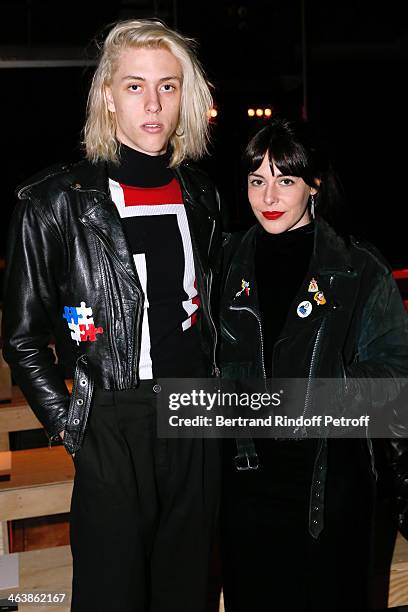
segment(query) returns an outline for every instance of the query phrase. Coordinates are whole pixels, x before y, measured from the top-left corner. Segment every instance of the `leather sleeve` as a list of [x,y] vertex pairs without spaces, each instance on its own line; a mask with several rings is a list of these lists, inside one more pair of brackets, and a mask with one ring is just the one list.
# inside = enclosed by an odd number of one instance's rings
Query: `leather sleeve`
[[[357,353],[355,362],[344,368],[343,374],[338,380],[338,386],[333,388],[333,412],[339,416],[358,417],[367,413],[367,407],[372,415],[385,409],[384,418],[378,420],[377,426],[384,427],[390,436],[408,437],[408,411],[406,405],[408,374],[408,318],[397,286],[389,271],[377,278],[362,313],[360,329],[357,339]],[[346,427],[342,430],[338,429],[338,436],[347,433],[350,428]]]
[[49,346],[54,331],[53,327],[60,308],[58,286],[58,277],[64,273],[64,247],[55,225],[46,216],[38,203],[25,199],[17,203],[11,223],[8,240],[4,294],[3,335],[3,352],[5,360],[9,363],[14,381],[19,385],[32,409],[45,428],[50,438],[55,437],[65,426],[69,400],[69,394],[52,350]]
[[[404,386],[408,376],[408,318],[397,286],[389,271],[378,278],[363,312],[357,348],[358,352],[358,361],[347,368],[347,375],[354,395],[359,395],[364,398],[370,397],[373,408],[379,408],[398,398]],[[357,383],[358,389],[353,382],[354,378]],[[374,380],[381,379],[377,385]]]

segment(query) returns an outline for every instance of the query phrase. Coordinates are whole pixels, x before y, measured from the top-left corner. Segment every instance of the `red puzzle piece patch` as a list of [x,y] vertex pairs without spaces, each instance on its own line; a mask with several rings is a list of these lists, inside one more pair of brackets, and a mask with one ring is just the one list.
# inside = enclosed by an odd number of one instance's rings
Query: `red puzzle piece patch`
[[97,336],[95,335],[100,334],[104,331],[102,327],[98,327],[96,328],[94,324],[89,324],[88,326],[86,325],[79,325],[80,331],[81,342],[84,342],[88,340],[95,343]]

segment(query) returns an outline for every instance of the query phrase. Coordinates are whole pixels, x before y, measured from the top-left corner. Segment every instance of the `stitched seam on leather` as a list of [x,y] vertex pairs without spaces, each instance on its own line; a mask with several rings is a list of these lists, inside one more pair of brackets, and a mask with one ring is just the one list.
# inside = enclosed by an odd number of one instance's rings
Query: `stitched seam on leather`
[[[103,254],[102,252],[102,248],[97,238],[93,237],[97,258],[100,277],[101,277],[103,286],[105,303],[105,311],[108,312],[110,311],[110,304],[105,273],[105,264],[101,258]],[[114,350],[112,340],[112,334],[110,333],[111,325],[107,319],[108,327],[107,334],[110,348],[111,356],[111,360],[114,372],[115,373],[114,378],[119,382],[119,374],[117,370],[116,364],[116,360],[114,358]]]
[[[43,211],[40,202],[34,198],[27,199],[31,204],[31,208],[34,213],[49,230],[54,237],[60,245],[62,244],[60,235],[53,226],[52,224]],[[26,206],[30,206],[27,203]]]

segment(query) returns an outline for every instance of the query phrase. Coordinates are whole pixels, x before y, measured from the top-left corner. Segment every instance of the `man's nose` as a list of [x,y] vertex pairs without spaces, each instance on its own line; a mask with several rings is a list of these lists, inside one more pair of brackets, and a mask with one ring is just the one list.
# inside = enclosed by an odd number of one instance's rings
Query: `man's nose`
[[154,113],[160,112],[162,110],[159,93],[158,94],[157,90],[153,88],[147,91],[147,96],[145,104],[145,109],[147,112]]

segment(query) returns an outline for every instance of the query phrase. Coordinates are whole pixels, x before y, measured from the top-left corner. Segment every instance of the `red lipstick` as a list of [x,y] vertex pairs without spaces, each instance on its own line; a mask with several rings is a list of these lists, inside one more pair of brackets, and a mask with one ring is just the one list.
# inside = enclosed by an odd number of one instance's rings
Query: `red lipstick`
[[281,217],[284,213],[285,212],[275,211],[266,211],[262,212],[262,214],[266,219],[271,220],[275,220]]

